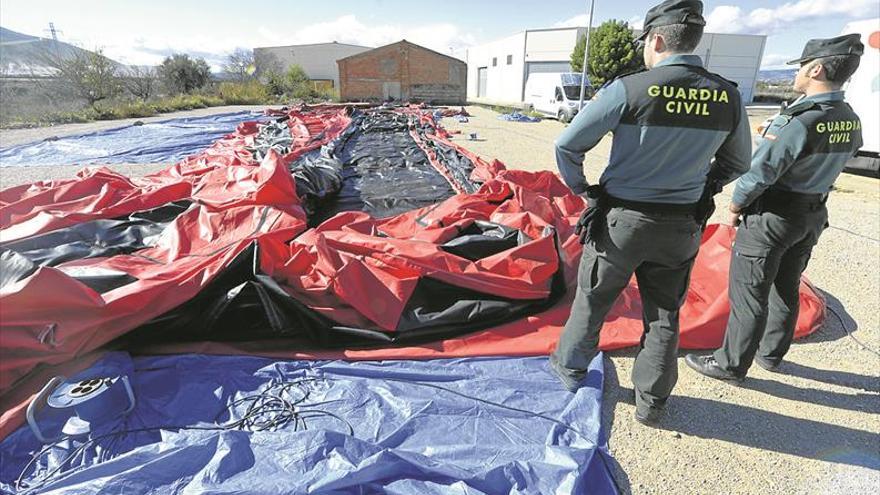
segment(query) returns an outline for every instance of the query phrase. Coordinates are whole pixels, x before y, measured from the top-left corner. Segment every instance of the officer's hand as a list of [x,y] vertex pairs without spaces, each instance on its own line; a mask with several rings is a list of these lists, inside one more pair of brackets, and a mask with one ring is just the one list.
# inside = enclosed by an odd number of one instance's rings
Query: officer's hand
[[737,212],[736,213],[732,212],[730,212],[729,217],[727,224],[737,228],[741,222],[741,213]]
[[729,215],[727,224],[732,226],[737,227],[741,222],[742,209],[738,206],[732,203],[731,203],[728,209]]

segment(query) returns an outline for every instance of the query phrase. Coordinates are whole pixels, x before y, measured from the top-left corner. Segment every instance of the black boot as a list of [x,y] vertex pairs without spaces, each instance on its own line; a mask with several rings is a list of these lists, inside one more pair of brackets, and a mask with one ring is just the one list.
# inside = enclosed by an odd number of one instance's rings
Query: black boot
[[549,365],[551,370],[561,383],[566,390],[575,394],[580,387],[581,382],[581,378],[573,376],[563,366],[559,364],[556,358],[555,353],[551,353],[549,357]]
[[743,381],[744,377],[733,372],[721,368],[713,356],[698,356],[694,354],[689,354],[684,358],[687,365],[699,373],[705,376],[721,380],[739,382]]
[[776,373],[780,371],[779,368],[782,362],[776,362],[760,357],[756,357],[755,362],[762,368],[768,371]]
[[636,420],[643,425],[656,428],[658,427],[661,420],[665,414],[665,408],[648,407],[642,408],[637,407],[634,415]]
[[648,405],[638,400],[637,396],[638,392],[633,388],[633,400],[636,406],[636,410],[634,416],[636,420],[641,424],[649,427],[658,428],[661,420],[665,415],[666,410],[665,405],[661,406],[656,406]]

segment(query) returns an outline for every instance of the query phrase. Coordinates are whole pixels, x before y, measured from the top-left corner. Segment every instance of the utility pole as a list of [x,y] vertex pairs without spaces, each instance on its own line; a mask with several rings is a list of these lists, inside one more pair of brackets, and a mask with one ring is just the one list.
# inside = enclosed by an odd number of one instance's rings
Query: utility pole
[[49,27],[48,31],[51,35],[53,42],[53,47],[55,51],[57,56],[60,56],[59,50],[58,39],[58,34],[63,32],[56,29],[54,22],[49,22]]
[[584,59],[583,63],[582,78],[579,101],[578,112],[582,111],[585,97],[585,89],[588,78],[588,68],[590,44],[590,37],[592,29],[592,25],[595,0],[590,0],[589,17],[585,42]]
[[57,35],[58,31],[56,29],[54,25],[54,22],[49,22],[49,31],[51,34],[53,41],[57,42],[58,40]]

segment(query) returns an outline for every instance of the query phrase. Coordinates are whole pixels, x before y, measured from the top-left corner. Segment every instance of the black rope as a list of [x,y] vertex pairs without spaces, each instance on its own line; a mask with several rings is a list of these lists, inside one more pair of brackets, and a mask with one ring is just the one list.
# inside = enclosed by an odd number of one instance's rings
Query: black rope
[[826,305],[827,309],[833,314],[837,317],[841,324],[841,327],[845,335],[849,337],[865,350],[875,355],[876,356],[880,357],[880,352],[873,349],[864,343],[854,336],[852,332],[848,329],[845,321],[841,315],[830,305]]
[[504,409],[525,414],[530,416],[539,418],[556,424],[566,429],[571,431],[585,439],[592,442],[588,436],[576,429],[563,422],[549,416],[539,413],[506,405],[469,395],[444,387],[430,383],[414,381],[397,378],[385,377],[384,380],[401,382],[414,384],[445,391],[458,396]]
[[[114,442],[119,437],[136,433],[164,430],[188,430],[221,431],[241,430],[254,432],[278,430],[292,423],[295,431],[303,431],[308,429],[305,420],[323,417],[334,418],[348,427],[348,435],[354,436],[354,429],[350,422],[332,412],[314,408],[327,403],[304,404],[310,395],[310,390],[303,384],[318,381],[317,377],[276,384],[260,392],[240,398],[232,402],[215,416],[213,425],[198,426],[192,425],[161,425],[119,430],[89,438],[61,460],[56,467],[34,482],[24,484],[23,479],[33,465],[48,452],[62,443],[76,438],[71,436],[65,436],[53,443],[46,446],[31,458],[17,478],[15,485],[17,492],[23,488],[29,491],[38,489],[50,481],[66,466],[70,465],[78,456],[83,455],[88,448],[105,439],[112,438]],[[232,421],[236,408],[247,405],[241,418]],[[231,421],[225,423],[218,423],[219,418],[228,412]]]
[[858,237],[875,242],[880,242],[880,239],[875,238],[862,234],[840,227],[830,225],[829,228],[840,231],[845,232]]

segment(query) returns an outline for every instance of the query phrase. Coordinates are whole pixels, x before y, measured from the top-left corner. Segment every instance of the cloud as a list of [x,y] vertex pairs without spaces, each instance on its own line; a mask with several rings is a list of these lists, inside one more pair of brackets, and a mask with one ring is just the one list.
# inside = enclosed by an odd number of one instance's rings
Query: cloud
[[366,24],[353,15],[344,15],[335,19],[306,26],[296,30],[278,33],[267,27],[262,26],[232,34],[225,30],[217,30],[225,35],[216,37],[204,35],[146,36],[104,44],[106,54],[121,62],[129,64],[148,65],[159,64],[167,56],[173,53],[184,53],[205,58],[213,70],[220,70],[227,54],[238,48],[253,48],[259,46],[273,46],[328,42],[336,42],[376,47],[405,39],[442,53],[464,49],[477,43],[476,37],[471,33],[464,32],[452,23],[436,23],[419,25],[383,24]]
[[405,39],[443,53],[449,53],[450,48],[454,50],[472,46],[477,43],[473,34],[461,32],[457,26],[449,23],[440,23],[412,26],[404,26],[397,24],[365,24],[352,15],[345,15],[332,21],[317,23],[294,32],[290,42],[297,44],[334,41],[376,47]]
[[728,5],[716,6],[707,16],[706,32],[748,34],[773,34],[794,27],[803,22],[826,19],[833,16],[841,16],[853,18],[880,14],[877,0],[800,0],[795,2],[790,2],[774,8],[758,8],[747,12],[738,6]]
[[552,27],[558,28],[567,27],[586,27],[589,21],[589,17],[588,14],[581,14],[572,17],[568,19],[554,23]]
[[[565,20],[554,23],[552,27],[558,28],[567,27],[587,27],[589,20],[589,14],[580,14]],[[639,14],[628,19],[627,22],[629,26],[635,29],[641,29],[645,17]],[[594,16],[593,23],[595,27],[602,21]]]
[[644,16],[637,15],[632,17],[627,21],[630,27],[640,30],[643,28],[644,22]]
[[788,54],[765,54],[761,62],[761,69],[776,68],[792,68],[792,66],[785,66],[786,62],[798,58],[798,55]]
[[[720,5],[715,7],[706,15],[707,21],[706,32],[719,33],[754,34],[772,34],[793,27],[805,21],[820,20],[833,16],[841,16],[853,18],[876,16],[880,15],[880,8],[877,0],[801,0],[793,2],[789,2],[774,8],[757,8],[746,12],[740,7],[733,5]],[[586,26],[588,22],[588,14],[580,14],[554,24],[553,27],[579,27]],[[635,29],[643,28],[644,15],[635,15],[626,21]]]

